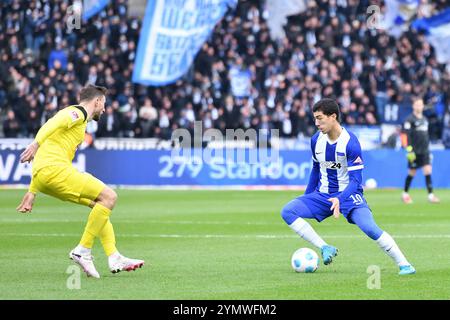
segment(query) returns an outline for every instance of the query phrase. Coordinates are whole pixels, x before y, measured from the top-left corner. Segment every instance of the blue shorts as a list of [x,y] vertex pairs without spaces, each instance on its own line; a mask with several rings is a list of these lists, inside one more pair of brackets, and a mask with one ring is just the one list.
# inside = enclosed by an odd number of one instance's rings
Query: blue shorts
[[[300,200],[308,208],[310,212],[310,216],[314,218],[319,222],[331,216],[334,213],[330,210],[332,203],[327,199],[339,196],[341,193],[328,194],[315,191],[313,192],[296,198],[296,200]],[[366,208],[370,209],[364,197],[361,193],[357,192],[349,196],[347,199],[340,203],[340,211],[344,217],[348,220],[349,223],[354,223],[351,218],[351,214],[352,210],[360,208]]]

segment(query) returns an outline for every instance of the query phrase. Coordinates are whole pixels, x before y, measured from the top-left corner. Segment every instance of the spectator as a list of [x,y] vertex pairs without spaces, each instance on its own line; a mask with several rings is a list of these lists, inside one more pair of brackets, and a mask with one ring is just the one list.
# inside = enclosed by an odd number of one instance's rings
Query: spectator
[[109,107],[106,107],[105,113],[100,119],[98,123],[98,128],[96,134],[97,137],[117,137],[119,133],[120,127],[120,122],[119,118],[117,114],[112,107],[107,106]]
[[140,107],[139,112],[139,116],[140,126],[142,131],[141,136],[145,138],[145,137],[149,137],[152,135],[153,131],[158,115],[157,111],[155,107],[153,107],[151,99],[147,98],[146,97],[144,104]]
[[16,119],[14,111],[10,110],[7,111],[7,116],[3,123],[3,128],[4,136],[7,138],[12,138],[20,136],[21,131],[20,129],[20,125],[17,119]]
[[397,150],[402,148],[401,137],[401,132],[402,130],[400,125],[398,126],[396,126],[395,131],[391,134],[389,136],[384,144],[384,147]]
[[48,59],[48,68],[49,70],[54,68],[55,66],[55,62],[57,62],[58,61],[61,67],[61,69],[66,70],[68,61],[67,53],[63,50],[63,46],[60,39],[56,44],[56,49],[52,50]]

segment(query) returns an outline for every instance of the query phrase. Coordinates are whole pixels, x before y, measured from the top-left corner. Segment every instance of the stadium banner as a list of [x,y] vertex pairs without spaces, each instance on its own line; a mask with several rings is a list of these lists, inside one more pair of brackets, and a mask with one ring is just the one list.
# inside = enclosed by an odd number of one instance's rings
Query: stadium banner
[[110,0],[83,0],[83,12],[82,17],[84,21],[86,21],[90,18],[95,15],[99,12],[108,4]]
[[[185,156],[173,157],[170,150],[104,150],[86,149],[78,152],[74,159],[74,165],[81,171],[89,172],[108,184],[119,186],[152,186],[163,187],[167,186],[178,187],[182,186],[205,187],[228,187],[237,186],[249,188],[267,186],[298,187],[304,186],[308,183],[311,166],[311,153],[307,151],[284,151],[280,150],[276,161],[257,162],[245,161],[233,161],[223,153],[218,152],[208,161],[203,161],[202,156],[205,151],[201,150],[190,157]],[[407,174],[406,157],[404,150],[380,149],[363,152],[364,165],[363,180],[375,179],[379,187],[391,187],[402,188]],[[20,150],[0,150],[0,185],[21,185],[30,183],[31,165],[26,163],[22,164],[19,160]],[[450,188],[450,166],[450,150],[434,150],[433,155],[433,183],[436,188]],[[425,188],[425,180],[420,169],[411,187]]]
[[436,52],[436,57],[439,63],[444,64],[450,63],[450,8],[449,8],[431,17],[427,18],[423,18],[415,20],[411,25],[411,27],[417,30],[424,32],[429,43],[432,45]]
[[233,7],[237,4],[237,0],[189,0],[185,1],[175,0],[154,0],[148,1],[138,45],[136,60],[132,78],[133,82],[146,85],[161,86],[174,82],[186,73],[191,65],[197,53],[212,32],[215,26],[222,18],[229,7]]
[[406,120],[406,119],[412,112],[412,106],[409,104],[405,104],[405,103],[398,105],[400,104],[394,103],[387,103],[384,108],[384,111],[382,117],[382,121],[380,121],[384,124],[403,124]]

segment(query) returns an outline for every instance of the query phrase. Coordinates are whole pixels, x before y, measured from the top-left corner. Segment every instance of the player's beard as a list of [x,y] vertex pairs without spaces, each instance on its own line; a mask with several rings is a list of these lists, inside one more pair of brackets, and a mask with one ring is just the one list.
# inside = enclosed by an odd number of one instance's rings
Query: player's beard
[[98,122],[99,121],[100,115],[98,114],[94,114],[92,118],[94,120]]

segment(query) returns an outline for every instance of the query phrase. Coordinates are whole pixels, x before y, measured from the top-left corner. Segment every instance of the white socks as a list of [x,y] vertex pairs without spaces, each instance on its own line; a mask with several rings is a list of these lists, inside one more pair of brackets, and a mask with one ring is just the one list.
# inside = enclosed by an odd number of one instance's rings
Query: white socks
[[[308,222],[301,218],[297,218],[289,227],[305,240],[309,242],[318,248],[320,248],[327,244],[313,229]],[[387,233],[383,232],[380,237],[376,241],[379,246],[383,250],[396,262],[398,266],[410,265],[393,238]]]
[[322,238],[315,232],[308,222],[301,218],[297,218],[289,227],[304,239],[312,244],[318,248],[320,248],[326,244]]
[[383,232],[380,237],[376,241],[380,247],[382,249],[396,262],[398,266],[402,266],[409,265],[411,264],[408,262],[398,246],[395,241],[388,233],[384,232]]

